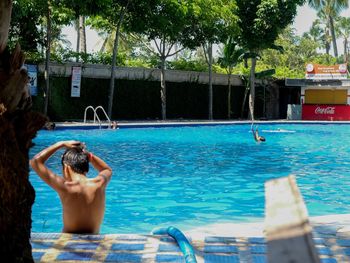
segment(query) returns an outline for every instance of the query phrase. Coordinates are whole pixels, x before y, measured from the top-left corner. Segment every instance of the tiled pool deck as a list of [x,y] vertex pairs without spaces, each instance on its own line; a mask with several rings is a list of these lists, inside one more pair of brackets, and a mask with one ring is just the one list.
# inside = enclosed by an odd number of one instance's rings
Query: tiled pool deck
[[[95,262],[185,262],[183,255],[177,244],[172,238],[167,236],[123,234],[91,235],[75,235],[56,233],[32,233],[33,256],[36,262],[78,262],[82,261]],[[205,230],[199,228],[185,233],[194,248],[198,262],[213,263],[221,262],[260,263],[266,262],[266,243],[263,237],[263,223],[258,223],[244,224],[223,224],[211,226]],[[322,263],[335,263],[350,262],[350,214],[312,218],[314,242],[319,254]]]

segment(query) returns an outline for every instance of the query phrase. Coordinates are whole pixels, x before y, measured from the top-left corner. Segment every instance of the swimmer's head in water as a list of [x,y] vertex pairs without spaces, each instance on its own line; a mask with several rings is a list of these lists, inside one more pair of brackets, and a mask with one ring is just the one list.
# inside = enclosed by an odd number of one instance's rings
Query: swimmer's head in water
[[259,136],[259,140],[262,141],[266,141],[265,137],[261,136]]

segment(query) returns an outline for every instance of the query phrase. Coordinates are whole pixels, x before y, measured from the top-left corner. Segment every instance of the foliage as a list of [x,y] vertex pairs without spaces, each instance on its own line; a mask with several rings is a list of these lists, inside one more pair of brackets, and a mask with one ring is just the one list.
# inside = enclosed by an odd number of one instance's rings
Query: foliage
[[321,0],[323,1],[317,0],[308,0],[309,5],[320,13],[321,12],[323,13],[327,20],[327,27],[329,27],[329,32],[330,30],[331,37],[333,44],[333,48],[335,57],[339,56],[338,55],[336,39],[336,35],[334,21],[339,15],[342,10],[349,7],[349,3],[348,0]]
[[169,65],[168,68],[171,69],[181,70],[190,71],[196,71],[203,72],[208,70],[208,66],[200,61],[196,60],[188,60],[181,58],[180,58],[177,60],[171,61],[167,64]]
[[154,1],[150,0],[148,1],[143,1],[138,5],[131,5],[129,8],[129,14],[125,19],[126,29],[130,32],[134,32],[143,34],[148,37],[149,40],[162,39],[169,43],[184,42],[189,43],[187,38],[190,35],[187,33],[190,27],[189,22],[189,15],[190,9],[188,5],[188,1],[164,0]]
[[11,24],[9,34],[9,45],[12,49],[16,43],[20,43],[23,49],[27,51],[37,51],[37,46],[40,42],[42,45],[42,39],[38,27],[41,14],[40,10],[37,5],[37,2],[28,0],[18,0],[13,2],[13,8],[11,20]]
[[239,40],[240,45],[250,51],[259,51],[267,48],[271,48],[282,29],[283,29],[292,22],[297,10],[297,6],[302,4],[304,0],[291,0],[287,1],[283,0],[256,0],[248,1],[240,0],[236,2],[238,6],[239,26],[240,29]]
[[238,31],[237,23],[238,19],[236,14],[237,8],[235,1],[225,0],[193,0],[191,6],[193,10],[192,14],[191,12],[192,19],[191,19],[193,26],[195,29],[192,33],[192,38],[196,41],[198,46],[208,43],[214,44],[215,43],[222,43],[227,39],[229,35],[235,35]]
[[233,67],[237,65],[241,60],[242,62],[242,56],[245,52],[244,49],[240,48],[237,44],[233,39],[232,37],[229,37],[226,43],[225,44],[220,56],[218,60],[218,62],[223,68],[227,68],[226,69],[229,74],[231,72]]

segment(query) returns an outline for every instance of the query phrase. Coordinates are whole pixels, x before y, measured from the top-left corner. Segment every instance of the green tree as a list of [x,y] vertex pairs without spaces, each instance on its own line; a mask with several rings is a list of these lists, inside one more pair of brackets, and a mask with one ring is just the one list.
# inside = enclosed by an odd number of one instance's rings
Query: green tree
[[[140,5],[135,7],[130,6],[130,12],[126,19],[126,27],[129,32],[134,32],[145,35],[149,41],[153,42],[153,46],[150,45],[141,38],[140,39],[147,48],[149,52],[157,56],[160,62],[161,74],[161,110],[162,119],[166,120],[166,83],[165,79],[166,69],[166,60],[170,57],[175,55],[180,52],[186,47],[193,48],[195,45],[192,35],[194,31],[193,14],[198,11],[195,5],[191,5],[191,1],[163,0],[150,0],[148,1],[141,1]],[[179,43],[181,43],[182,47],[173,48]]]
[[308,0],[309,5],[313,8],[318,11],[323,11],[326,16],[329,23],[329,27],[332,39],[334,54],[334,55],[337,59],[338,53],[336,41],[336,34],[335,30],[334,19],[339,16],[340,12],[345,9],[349,7],[349,5],[348,0]]
[[325,49],[327,54],[329,55],[330,51],[331,44],[332,38],[330,33],[330,29],[329,22],[324,12],[322,10],[318,12],[318,18],[314,21],[310,30],[308,34],[312,37],[314,41],[320,43],[320,47]]
[[129,0],[112,0],[108,9],[104,10],[102,17],[106,20],[108,20],[110,25],[112,29],[115,33],[114,37],[113,52],[112,59],[111,74],[109,94],[108,103],[108,115],[111,120],[112,118],[112,114],[114,94],[115,84],[115,74],[117,58],[120,32],[124,19],[125,15],[127,14],[128,10],[130,4],[137,4],[136,2]]
[[[108,0],[79,0],[72,1],[70,0],[56,0],[56,3],[69,9],[72,11],[73,18],[72,18],[74,26],[77,32],[77,41],[76,52],[86,53],[86,31],[85,33],[86,26],[85,21],[87,16],[97,15],[98,13],[102,12],[110,6]],[[77,61],[79,58],[77,55]]]
[[9,32],[9,45],[13,48],[16,43],[19,43],[24,50],[28,51],[37,52],[37,44],[43,44],[38,25],[39,25],[41,16],[40,7],[36,1],[24,0],[18,0],[13,3],[13,9],[11,21],[11,26]]
[[292,22],[296,14],[297,6],[302,4],[303,0],[291,0],[287,1],[283,0],[254,0],[250,1],[238,0],[237,3],[238,7],[239,25],[240,30],[239,41],[240,46],[249,51],[249,56],[251,60],[250,81],[249,107],[252,120],[254,120],[255,81],[256,58],[261,51],[268,48],[274,47],[274,43],[280,32]]
[[194,38],[203,48],[205,59],[208,65],[209,76],[208,95],[208,118],[213,120],[213,97],[212,80],[213,50],[213,45],[224,42],[229,37],[227,36],[237,34],[237,26],[236,5],[234,1],[226,0],[197,0],[193,1],[196,12],[193,13],[193,21],[195,24]]
[[44,109],[43,111],[45,115],[48,115],[48,108],[50,93],[50,75],[49,73],[51,53],[52,35],[53,29],[58,28],[63,25],[69,24],[70,18],[70,14],[67,9],[63,6],[61,2],[57,2],[57,0],[49,0],[47,1],[43,0],[39,0],[39,1],[43,16],[42,18],[46,23],[46,37],[45,46],[46,50],[45,61],[45,71],[44,76],[45,80],[44,99],[45,97],[44,105]]
[[245,52],[242,48],[241,49],[233,39],[233,37],[229,37],[223,48],[223,50],[220,57],[219,58],[218,62],[224,69],[225,67],[226,72],[228,75],[228,97],[227,101],[228,105],[228,119],[232,118],[231,117],[231,78],[234,66],[235,67],[241,60],[242,62],[242,56]]
[[349,50],[348,44],[348,40],[350,36],[350,18],[344,17],[339,17],[336,21],[336,26],[338,33],[343,39],[343,43],[344,51],[343,58],[345,62],[348,62],[348,48]]

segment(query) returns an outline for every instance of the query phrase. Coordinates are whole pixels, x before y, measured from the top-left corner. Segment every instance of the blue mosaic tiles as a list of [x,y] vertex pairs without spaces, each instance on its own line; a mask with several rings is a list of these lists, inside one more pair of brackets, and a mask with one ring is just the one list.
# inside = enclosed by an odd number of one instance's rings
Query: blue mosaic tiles
[[106,262],[136,262],[134,263],[142,262],[142,255],[140,254],[136,254],[118,253],[109,253],[106,258],[105,261]]
[[[140,263],[147,262],[164,263],[168,262],[185,263],[185,259],[175,240],[169,236],[148,235],[77,235],[50,233],[32,233],[31,240],[34,262],[63,262],[67,261],[72,262],[121,262]],[[191,242],[197,257],[202,259],[204,263],[267,263],[267,244],[265,239],[261,237],[252,237],[246,238],[214,236],[208,236],[198,240],[192,240]],[[337,263],[350,262],[350,237],[342,233],[341,238],[334,236],[313,238],[322,263]]]
[[111,248],[112,251],[120,250],[137,251],[144,250],[144,244],[130,244],[124,243],[126,244],[121,243],[123,244],[113,244]]
[[226,245],[206,245],[203,251],[206,253],[238,253],[238,248],[236,246]]
[[186,263],[184,258],[183,257],[183,256],[167,254],[160,254],[158,255],[157,255],[155,260],[157,263],[170,262],[182,263]]
[[68,260],[83,261],[90,261],[92,258],[94,254],[93,252],[63,252],[59,254],[58,255],[56,259],[59,260],[64,261]]

